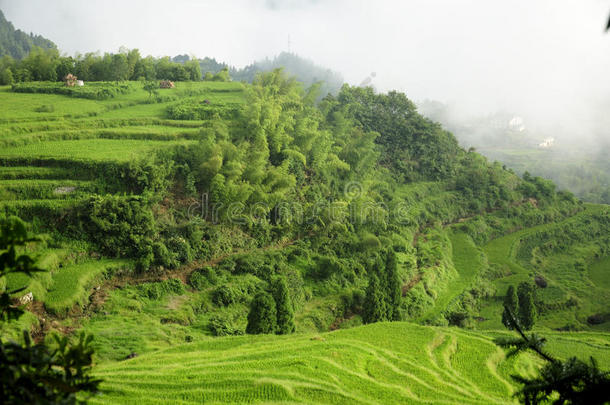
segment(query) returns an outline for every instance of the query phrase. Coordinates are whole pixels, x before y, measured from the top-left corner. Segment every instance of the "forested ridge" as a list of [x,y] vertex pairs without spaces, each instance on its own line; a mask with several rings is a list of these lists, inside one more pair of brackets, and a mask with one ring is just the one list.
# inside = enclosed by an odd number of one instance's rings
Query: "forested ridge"
[[40,35],[28,34],[18,29],[15,29],[12,23],[6,19],[1,10],[0,9],[0,56],[7,55],[15,59],[22,59],[28,55],[31,50],[35,47],[46,49],[57,49],[57,47],[52,41],[41,36]]

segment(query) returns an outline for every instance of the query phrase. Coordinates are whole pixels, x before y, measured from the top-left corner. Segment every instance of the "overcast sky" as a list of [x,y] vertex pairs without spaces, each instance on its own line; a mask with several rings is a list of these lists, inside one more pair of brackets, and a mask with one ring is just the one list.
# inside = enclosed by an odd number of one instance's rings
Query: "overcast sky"
[[290,36],[290,50],[341,73],[349,83],[358,84],[372,72],[376,72],[375,85],[379,90],[400,89],[414,100],[433,99],[452,102],[479,112],[490,112],[501,109],[549,120],[569,117],[587,120],[591,111],[610,96],[610,34],[603,34],[610,10],[610,0],[377,0],[373,1],[351,0],[176,0],[168,1],[146,0],[0,0],[0,8],[18,29],[41,34],[56,42],[62,52],[117,51],[120,46],[140,49],[141,53],[157,56],[187,53],[200,57],[209,56],[236,66],[241,66],[288,49]]

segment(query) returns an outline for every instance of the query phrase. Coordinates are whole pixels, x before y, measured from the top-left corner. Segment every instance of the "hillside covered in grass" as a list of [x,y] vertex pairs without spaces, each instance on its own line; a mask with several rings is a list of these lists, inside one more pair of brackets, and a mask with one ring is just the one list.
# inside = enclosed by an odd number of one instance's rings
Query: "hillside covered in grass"
[[[565,338],[580,356],[607,356],[609,278],[610,214],[606,205],[586,205],[541,177],[520,176],[472,151],[462,150],[451,133],[421,115],[403,93],[376,94],[371,88],[343,87],[337,96],[320,97],[316,86],[307,89],[280,70],[258,75],[252,84],[216,81],[179,81],[170,89],[146,88],[150,81],[88,82],[83,87],[68,87],[56,82],[26,82],[0,88],[0,217],[22,217],[42,239],[27,246],[39,266],[49,271],[30,278],[10,275],[0,281],[0,287],[33,294],[26,316],[2,330],[3,337],[17,337],[21,328],[29,329],[38,340],[83,331],[94,335],[99,375],[105,379],[108,392],[93,401],[130,402],[146,394],[151,400],[350,402],[443,402],[508,403],[515,386],[508,376],[517,369],[532,374],[538,363],[525,357],[506,362],[490,338],[502,332],[502,304],[507,288],[525,282],[535,290],[536,328],[552,335],[551,344],[566,353]],[[271,333],[298,333],[293,337],[246,337],[259,307],[272,314]],[[404,321],[363,327],[362,323]]]
[[[103,394],[92,399],[90,403],[183,403],[222,402],[241,403],[266,402],[357,404],[418,403],[502,404],[515,403],[510,399],[515,387],[510,375],[530,375],[536,372],[536,359],[527,355],[506,359],[502,350],[493,343],[490,335],[476,333],[454,328],[428,327],[400,323],[382,323],[316,335],[309,334],[281,337],[268,336],[204,339],[123,362],[104,365],[97,368],[97,375],[105,379]],[[574,333],[568,334],[554,333],[548,335],[550,349],[567,358],[573,351],[583,358],[593,355],[600,359],[603,367],[608,367],[609,335]]]

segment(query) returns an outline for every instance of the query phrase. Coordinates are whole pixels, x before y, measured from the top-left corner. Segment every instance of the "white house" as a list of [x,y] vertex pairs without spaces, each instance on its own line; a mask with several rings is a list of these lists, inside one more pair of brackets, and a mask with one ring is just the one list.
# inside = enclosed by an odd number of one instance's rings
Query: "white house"
[[542,142],[539,145],[540,148],[549,148],[553,146],[554,142],[554,138],[550,137],[548,138],[547,138]]

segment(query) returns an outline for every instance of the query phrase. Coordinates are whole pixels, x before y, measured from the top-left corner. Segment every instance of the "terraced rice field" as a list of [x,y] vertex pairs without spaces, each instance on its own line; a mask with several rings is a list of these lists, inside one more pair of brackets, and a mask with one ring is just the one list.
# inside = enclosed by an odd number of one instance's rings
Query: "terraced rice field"
[[[601,259],[589,264],[587,272],[577,270],[573,264],[573,258],[570,253],[550,255],[544,267],[530,263],[524,258],[519,256],[519,252],[525,240],[538,232],[548,230],[552,227],[560,226],[562,222],[537,226],[518,231],[491,241],[483,249],[488,261],[502,276],[493,281],[496,291],[495,296],[485,304],[480,313],[484,320],[477,325],[482,329],[502,329],[501,318],[503,297],[509,285],[515,286],[524,281],[532,282],[535,275],[542,274],[548,283],[548,287],[539,289],[539,296],[547,303],[564,302],[571,297],[576,300],[577,305],[542,314],[537,325],[555,329],[563,327],[570,322],[574,322],[578,319],[581,323],[586,323],[587,316],[607,309],[607,303],[610,298],[610,292],[607,287],[608,271],[608,259]],[[566,219],[563,223],[576,220],[587,221],[587,216],[607,210],[606,206],[588,204],[586,209],[573,217]],[[584,243],[571,247],[581,252],[577,255],[586,257],[593,244]],[[597,326],[598,330],[608,330],[609,323]]]
[[[148,159],[160,151],[167,151],[177,146],[196,143],[200,137],[200,129],[206,125],[206,120],[173,120],[167,115],[170,106],[190,100],[197,105],[224,106],[235,106],[244,102],[244,86],[240,83],[196,82],[179,82],[175,89],[159,90],[159,98],[153,98],[143,89],[141,83],[131,82],[129,92],[104,100],[93,100],[53,94],[14,93],[8,86],[0,87],[0,190],[0,214],[17,215],[25,219],[48,218],[53,214],[60,219],[64,212],[91,195],[113,193],[129,193],[134,192],[122,186],[120,177],[110,190],[99,180],[100,166],[108,173],[120,173],[129,164]],[[44,266],[52,272],[34,276],[33,280],[10,277],[7,281],[11,287],[27,287],[26,292],[32,292],[37,300],[42,301],[48,310],[55,313],[66,313],[73,305],[86,303],[92,282],[109,267],[130,266],[127,262],[114,260],[74,262],[69,260],[63,268]],[[63,258],[71,253],[78,254],[79,247],[66,246],[61,249]],[[50,233],[61,223],[45,223]],[[37,252],[42,258],[53,256],[53,252]]]
[[108,259],[96,261],[88,261],[83,263],[71,265],[60,269],[52,275],[52,282],[47,295],[43,302],[48,310],[57,313],[62,313],[66,312],[76,304],[84,305],[89,296],[87,286],[98,277],[110,269],[125,267],[129,266],[129,260]]
[[449,283],[448,287],[436,298],[434,307],[424,314],[421,320],[432,319],[446,309],[450,302],[464,292],[472,283],[477,275],[480,274],[484,267],[485,256],[468,235],[455,231],[450,234],[450,238],[452,247],[452,259],[457,275]]
[[[514,388],[510,375],[518,369],[525,374],[534,371],[535,361],[527,355],[506,361],[503,353],[488,336],[453,328],[426,327],[408,323],[381,323],[318,335],[266,336],[252,336],[213,338],[176,347],[124,361],[98,365],[96,375],[104,379],[103,394],[90,400],[95,404],[237,403],[320,403],[369,404],[410,403],[442,404],[498,404],[515,403],[511,396]],[[566,336],[562,342],[553,335],[549,340],[557,348],[570,347],[581,355],[601,354],[607,364],[610,360],[609,336],[596,334],[590,343],[581,335],[577,341]]]
[[0,209],[12,213],[17,213],[24,208],[55,206],[67,206],[86,196],[97,192],[95,170],[83,170],[89,165],[101,162],[108,164],[122,164],[149,158],[159,151],[196,142],[200,136],[200,128],[206,125],[205,121],[188,120],[180,121],[168,119],[168,107],[189,99],[196,103],[208,100],[211,106],[222,105],[238,105],[244,101],[243,85],[239,83],[200,82],[194,83],[177,83],[177,88],[160,91],[160,99],[152,99],[139,83],[131,83],[131,92],[106,100],[92,100],[52,94],[32,94],[11,92],[9,87],[0,87],[0,178]]

